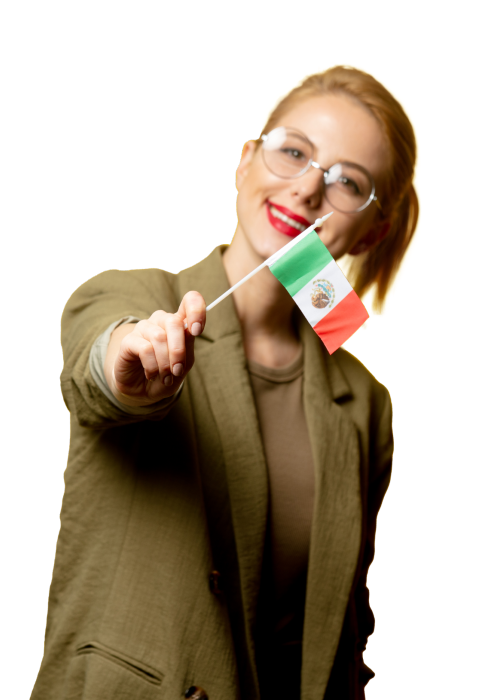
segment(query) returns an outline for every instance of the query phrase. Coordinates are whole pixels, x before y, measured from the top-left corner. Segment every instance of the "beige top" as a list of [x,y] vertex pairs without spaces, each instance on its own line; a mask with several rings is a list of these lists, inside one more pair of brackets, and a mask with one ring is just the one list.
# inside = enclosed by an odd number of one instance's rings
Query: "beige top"
[[303,353],[297,360],[283,368],[268,368],[248,360],[248,366],[256,404],[268,469],[269,487],[269,515],[267,549],[259,605],[257,644],[259,671],[263,688],[269,689],[269,698],[274,694],[271,677],[287,678],[287,690],[293,698],[298,697],[300,686],[301,647],[307,570],[314,497],[314,472],[312,452],[302,398],[303,372]]

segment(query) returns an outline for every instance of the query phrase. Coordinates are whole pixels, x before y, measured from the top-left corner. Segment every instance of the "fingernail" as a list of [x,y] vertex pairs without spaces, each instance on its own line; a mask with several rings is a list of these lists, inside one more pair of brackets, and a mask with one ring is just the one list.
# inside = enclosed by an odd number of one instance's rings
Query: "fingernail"
[[173,381],[173,379],[172,375],[167,375],[164,379],[164,385],[167,386],[167,387],[172,385]]
[[183,374],[184,368],[182,364],[178,363],[173,366],[172,371],[172,372],[175,377],[179,377]]
[[191,335],[193,336],[197,336],[201,334],[202,330],[202,328],[201,323],[197,322],[196,322],[192,324],[191,329]]

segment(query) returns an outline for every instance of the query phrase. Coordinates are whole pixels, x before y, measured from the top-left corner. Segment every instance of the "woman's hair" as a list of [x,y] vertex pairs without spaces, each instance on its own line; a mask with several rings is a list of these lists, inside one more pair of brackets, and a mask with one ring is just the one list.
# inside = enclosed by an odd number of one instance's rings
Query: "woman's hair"
[[380,310],[392,282],[413,236],[417,224],[419,209],[418,199],[412,182],[416,158],[416,141],[412,126],[400,103],[374,78],[365,72],[346,66],[336,66],[321,73],[310,76],[281,100],[271,114],[261,134],[269,133],[291,108],[308,98],[332,94],[349,96],[366,108],[379,123],[386,137],[391,157],[391,167],[387,175],[381,200],[382,216],[391,222],[389,232],[385,238],[365,253],[351,257],[348,275],[355,290],[361,296],[375,284],[374,306]]

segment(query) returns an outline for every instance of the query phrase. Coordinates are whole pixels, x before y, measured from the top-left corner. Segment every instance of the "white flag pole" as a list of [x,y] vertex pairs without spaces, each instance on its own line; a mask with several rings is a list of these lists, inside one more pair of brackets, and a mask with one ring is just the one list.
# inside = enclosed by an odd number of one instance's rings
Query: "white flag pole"
[[214,301],[206,307],[207,312],[213,308],[247,281],[265,267],[271,265],[287,252],[301,240],[306,237],[309,233],[322,224],[325,220],[329,218],[333,212],[331,212],[323,217],[318,219],[308,228],[257,267]]
[[[213,308],[261,270],[265,267],[270,265],[275,262],[317,227],[321,226],[324,221],[330,217],[333,213],[333,211],[327,214],[323,217],[318,219],[308,228],[270,257],[258,266],[252,271],[206,307],[207,312]],[[187,324],[185,320],[184,325],[187,329]]]

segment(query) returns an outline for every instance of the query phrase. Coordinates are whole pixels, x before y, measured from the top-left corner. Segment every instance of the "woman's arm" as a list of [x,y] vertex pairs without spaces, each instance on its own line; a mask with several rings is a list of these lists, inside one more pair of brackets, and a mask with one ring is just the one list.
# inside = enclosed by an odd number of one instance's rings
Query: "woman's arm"
[[[63,353],[63,368],[61,374],[61,391],[66,406],[71,415],[81,426],[98,430],[148,419],[159,420],[167,415],[175,401],[186,371],[168,393],[164,384],[156,387],[156,395],[147,397],[147,401],[132,399],[129,387],[124,385],[129,377],[124,376],[123,363],[117,374],[116,361],[123,340],[141,324],[145,325],[152,312],[161,305],[167,312],[177,313],[179,306],[175,291],[175,275],[164,270],[154,269],[135,270],[106,270],[80,285],[68,299],[61,317],[61,345]],[[142,368],[139,373],[143,384],[152,377]],[[179,322],[183,339],[185,333],[194,344],[194,339]],[[153,370],[150,351],[146,363],[149,373]],[[167,375],[167,369],[162,361],[161,380]],[[114,385],[112,379],[114,369],[116,379]],[[172,359],[179,360],[174,351]]]

